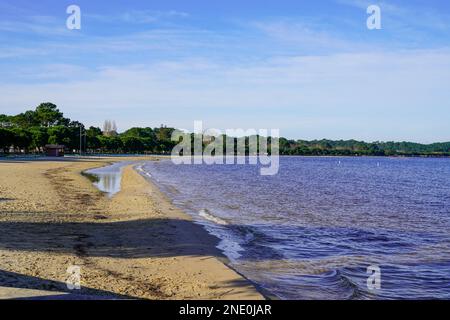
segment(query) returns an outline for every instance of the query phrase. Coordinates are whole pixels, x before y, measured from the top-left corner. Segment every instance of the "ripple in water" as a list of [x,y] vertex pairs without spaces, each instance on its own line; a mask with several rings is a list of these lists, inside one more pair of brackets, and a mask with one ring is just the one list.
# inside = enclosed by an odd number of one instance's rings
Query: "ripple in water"
[[[450,299],[450,159],[388,158],[328,158],[282,157],[279,174],[275,176],[260,176],[257,166],[227,165],[173,165],[170,161],[148,162],[142,166],[142,172],[149,175],[173,200],[175,204],[189,213],[210,232],[221,239],[219,247],[229,258],[234,268],[262,287],[283,299]],[[381,289],[373,291],[367,289],[367,268],[370,264],[381,267]]]

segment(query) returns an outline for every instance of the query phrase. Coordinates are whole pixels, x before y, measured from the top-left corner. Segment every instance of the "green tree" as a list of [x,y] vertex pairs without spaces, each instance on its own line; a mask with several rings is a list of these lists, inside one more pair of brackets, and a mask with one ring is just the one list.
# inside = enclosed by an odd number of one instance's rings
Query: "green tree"
[[110,141],[111,151],[115,152],[116,153],[121,153],[123,150],[123,143],[119,136],[113,136],[111,138],[110,136]]
[[28,128],[34,126],[39,125],[39,122],[34,111],[29,110],[27,111],[19,114],[15,116],[11,117],[11,123],[16,126],[19,127],[24,128]]
[[0,114],[0,127],[7,127],[11,126],[12,122],[11,124],[11,117],[7,115],[3,114]]
[[34,148],[38,149],[39,151],[43,151],[45,146],[48,142],[49,138],[48,132],[47,132],[46,128],[40,127],[31,127],[30,130],[32,141],[31,146]]
[[20,150],[24,150],[26,154],[27,153],[29,148],[30,148],[32,141],[32,137],[31,133],[27,130],[22,128],[13,128],[12,131],[14,135],[13,138],[13,145],[14,147],[19,149]]
[[92,127],[88,127],[90,128],[86,130],[86,133],[88,137],[99,136],[103,135],[102,134],[102,130],[100,128],[91,126]]
[[48,143],[53,144],[59,144],[67,146],[67,147],[72,148],[73,146],[73,142],[71,138],[72,135],[70,129],[64,126],[54,126],[49,128],[48,129]]
[[87,147],[88,149],[93,151],[101,148],[101,145],[99,137],[103,136],[102,135],[102,132],[100,128],[91,126],[85,133],[86,133],[86,139]]
[[55,125],[67,125],[66,120],[68,120],[63,117],[63,113],[59,111],[56,105],[52,103],[46,102],[48,103],[42,103],[37,107],[35,111],[36,117],[42,126],[49,127]]
[[145,146],[144,145],[143,141],[139,138],[131,136],[126,136],[121,138],[123,143],[123,148],[125,152],[141,152],[143,151]]
[[[141,141],[143,145],[143,150],[142,150],[138,150],[141,151],[145,150],[150,152],[154,151],[155,147],[157,144],[158,140],[154,129],[150,128],[151,127],[141,128],[135,127],[128,130],[121,134],[121,138],[129,137],[133,137],[137,138]],[[162,135],[165,139],[164,135],[166,134],[162,134]],[[164,140],[166,142],[170,142],[165,140]]]
[[100,147],[103,152],[112,153],[119,153],[123,150],[123,145],[122,141],[119,137],[115,136],[98,136],[99,141],[100,143]]
[[14,141],[14,134],[10,129],[2,128],[0,126],[0,147],[3,151],[5,153],[9,152],[9,147],[13,145]]

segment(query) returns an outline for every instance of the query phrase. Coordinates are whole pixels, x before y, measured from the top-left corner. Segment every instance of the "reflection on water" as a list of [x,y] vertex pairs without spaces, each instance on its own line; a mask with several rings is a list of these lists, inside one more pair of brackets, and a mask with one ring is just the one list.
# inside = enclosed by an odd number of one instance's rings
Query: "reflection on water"
[[121,183],[122,169],[127,165],[131,164],[133,162],[127,161],[121,162],[105,167],[88,170],[85,172],[95,176],[97,181],[92,183],[101,191],[107,193],[109,197],[113,196],[121,190]]
[[111,197],[115,194],[120,191],[121,179],[121,174],[120,172],[118,173],[108,173],[98,174],[99,181],[94,183],[94,184],[97,188],[103,192],[108,193],[108,196]]

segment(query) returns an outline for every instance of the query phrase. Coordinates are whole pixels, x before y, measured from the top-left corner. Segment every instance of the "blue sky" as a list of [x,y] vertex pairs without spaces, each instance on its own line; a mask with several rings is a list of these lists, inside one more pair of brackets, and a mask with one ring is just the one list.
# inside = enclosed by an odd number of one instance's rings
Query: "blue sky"
[[[291,1],[286,0],[204,1],[197,0],[171,1],[8,1],[0,0],[0,113],[15,114],[34,107],[42,101],[55,102],[66,115],[90,125],[101,126],[105,119],[114,119],[122,131],[133,126],[157,126],[161,124],[193,130],[193,120],[203,120],[204,126],[222,129],[231,128],[280,129],[281,135],[291,138],[316,139],[408,140],[421,142],[450,141],[450,3],[446,1],[376,1],[368,0]],[[372,4],[380,5],[382,17],[382,30],[368,30],[366,26],[366,8]],[[81,9],[81,30],[67,30],[66,25],[66,7],[76,3]]]

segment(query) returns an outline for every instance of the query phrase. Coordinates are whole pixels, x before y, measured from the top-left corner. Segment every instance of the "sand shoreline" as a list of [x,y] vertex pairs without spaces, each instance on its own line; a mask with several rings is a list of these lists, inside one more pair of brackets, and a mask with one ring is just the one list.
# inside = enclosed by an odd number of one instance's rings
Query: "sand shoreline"
[[[191,217],[173,205],[155,184],[142,176],[129,165],[123,170],[121,191],[110,199],[95,188],[89,180],[81,175],[83,171],[115,162],[131,160],[143,161],[147,158],[68,158],[50,161],[46,160],[33,161],[16,159],[0,160],[0,271],[0,298],[7,298],[12,288],[22,288],[55,292],[54,299],[62,293],[108,298],[179,299],[264,299],[251,283],[225,264],[225,258],[214,245],[219,241],[202,227],[193,223]],[[68,278],[67,269],[71,265],[81,266],[81,290],[68,291],[65,282]]]

